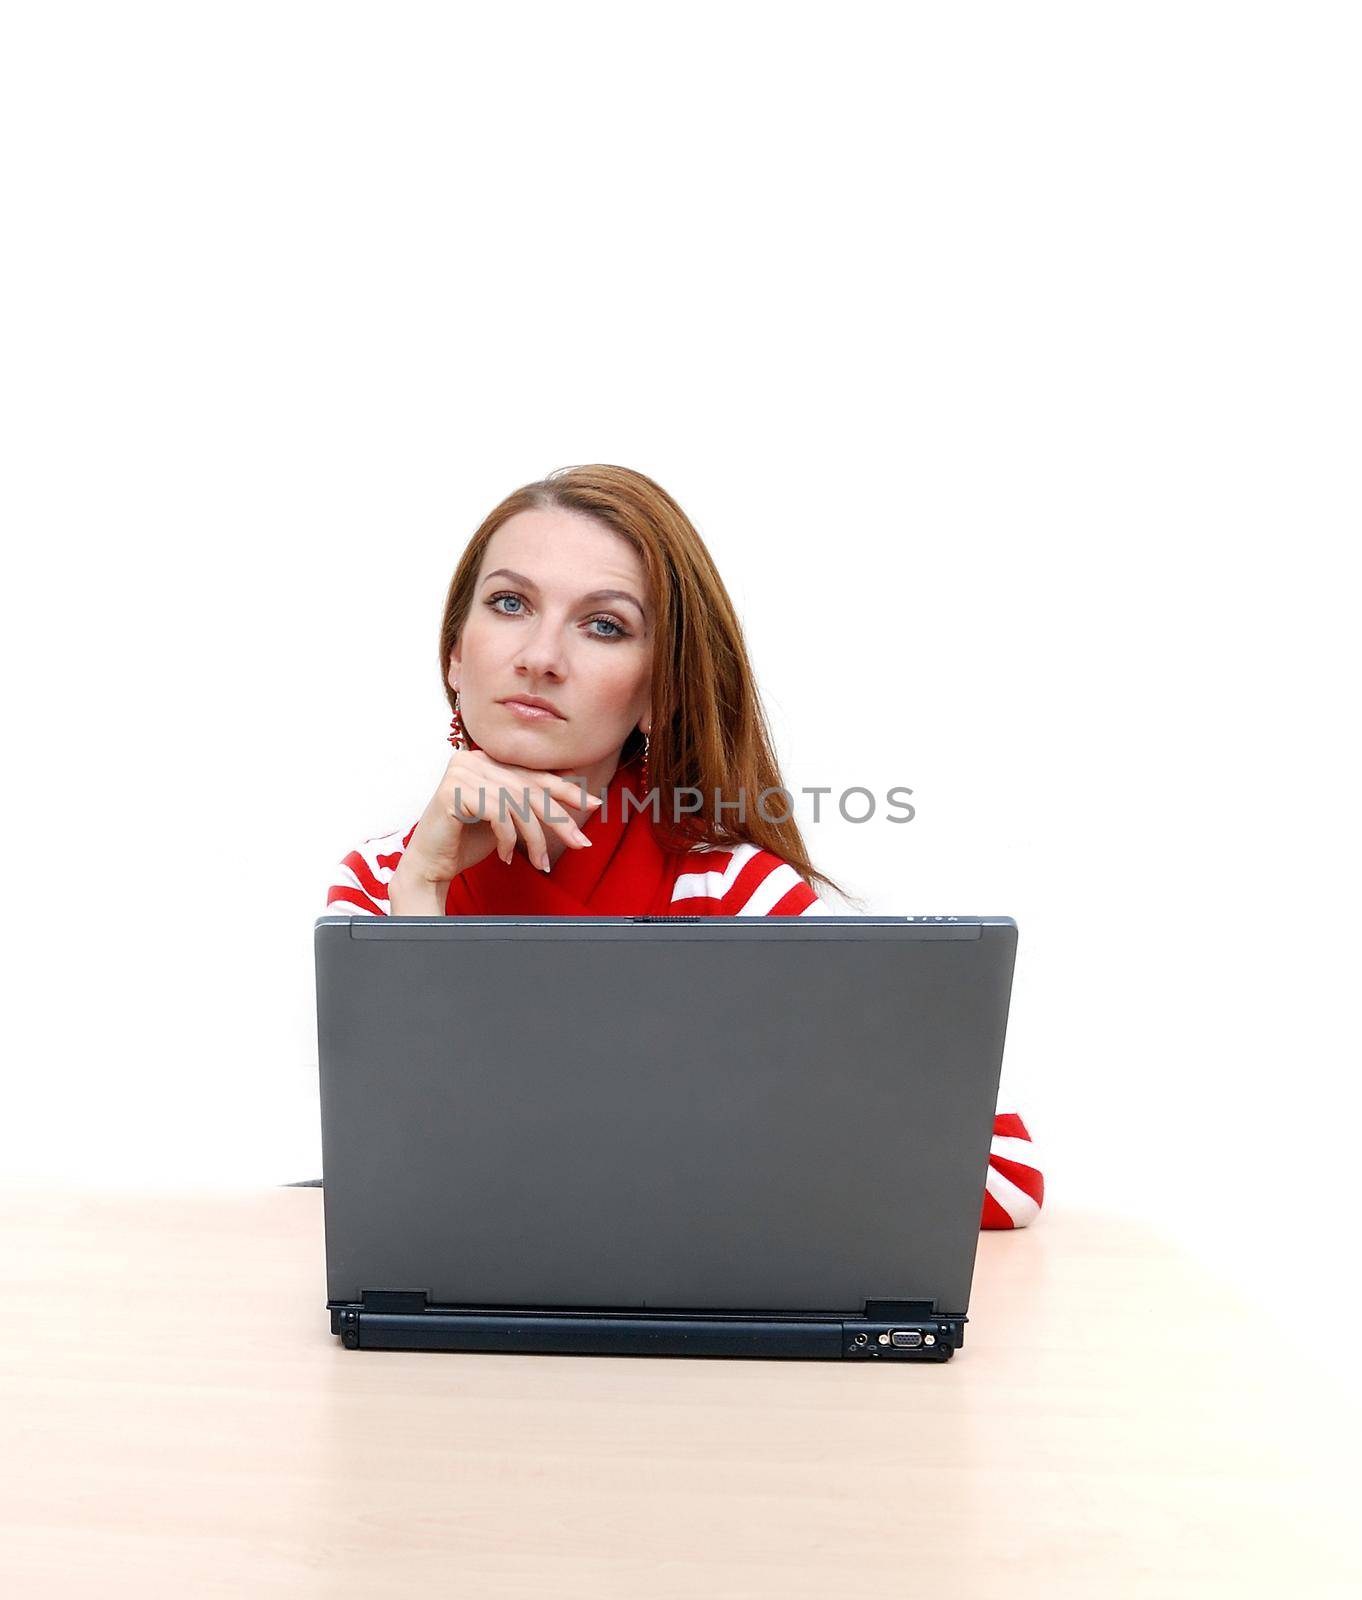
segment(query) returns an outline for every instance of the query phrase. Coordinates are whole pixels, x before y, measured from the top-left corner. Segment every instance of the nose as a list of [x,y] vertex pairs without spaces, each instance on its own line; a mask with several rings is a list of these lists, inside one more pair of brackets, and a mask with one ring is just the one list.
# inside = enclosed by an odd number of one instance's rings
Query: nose
[[559,679],[563,677],[566,665],[558,631],[548,620],[538,622],[526,629],[521,647],[515,656],[514,665],[517,672],[536,680],[540,678]]

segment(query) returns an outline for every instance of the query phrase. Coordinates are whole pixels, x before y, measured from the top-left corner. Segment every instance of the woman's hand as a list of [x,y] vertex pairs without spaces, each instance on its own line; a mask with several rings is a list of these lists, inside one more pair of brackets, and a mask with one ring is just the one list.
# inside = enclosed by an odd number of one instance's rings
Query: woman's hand
[[549,860],[545,829],[556,830],[570,848],[591,847],[578,825],[602,803],[580,784],[548,772],[498,763],[481,750],[455,751],[436,791],[416,827],[398,869],[409,882],[445,883],[484,860],[494,849],[507,864],[519,843],[534,866],[547,870]]

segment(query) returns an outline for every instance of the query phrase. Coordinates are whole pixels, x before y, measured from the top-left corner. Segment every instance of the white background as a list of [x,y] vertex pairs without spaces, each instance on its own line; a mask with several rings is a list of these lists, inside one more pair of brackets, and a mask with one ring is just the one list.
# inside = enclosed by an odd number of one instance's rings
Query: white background
[[1143,1215],[1263,1307],[1266,1348],[1307,1348],[1354,1306],[1359,881],[1354,843],[1359,405],[1358,43],[1349,6],[717,6],[304,6],[10,7],[0,54],[5,582],[7,974],[5,1172],[126,1183],[276,1183],[320,1170],[311,935],[333,863],[361,838],[414,822],[449,756],[436,639],[443,594],[464,541],[502,495],[560,465],[613,461],[656,477],[697,522],[740,608],[789,783],[914,789],[915,820],[810,826],[814,859],[883,911],[1012,914],[1022,929],[1005,1073],[1043,1155],[1050,1203]]

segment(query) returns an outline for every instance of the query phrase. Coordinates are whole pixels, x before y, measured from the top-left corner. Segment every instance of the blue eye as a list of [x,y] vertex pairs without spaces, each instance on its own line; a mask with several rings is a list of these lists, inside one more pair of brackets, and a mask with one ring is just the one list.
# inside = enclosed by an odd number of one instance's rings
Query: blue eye
[[[485,603],[499,615],[510,617],[524,615],[524,599],[519,594],[509,591],[504,591],[491,596]],[[588,635],[597,639],[612,640],[630,637],[628,630],[615,618],[605,615],[598,615],[588,619],[588,625],[593,627],[599,623],[614,631],[608,632],[593,632]],[[517,609],[513,611],[502,609],[500,601],[515,601]]]

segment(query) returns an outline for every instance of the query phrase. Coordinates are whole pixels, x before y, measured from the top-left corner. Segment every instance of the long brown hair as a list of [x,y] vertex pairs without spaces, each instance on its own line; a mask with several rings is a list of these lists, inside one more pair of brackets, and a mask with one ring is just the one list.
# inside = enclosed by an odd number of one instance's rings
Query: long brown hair
[[[784,787],[736,611],[707,549],[682,509],[659,485],[641,473],[611,464],[563,468],[506,496],[482,522],[461,557],[448,590],[440,632],[440,669],[447,699],[455,706],[447,676],[450,658],[471,608],[484,550],[497,528],[521,511],[554,508],[590,516],[625,538],[641,558],[652,594],[655,619],[651,688],[653,713],[648,744],[649,787],[656,788],[659,841],[668,849],[749,842],[778,855],[806,880],[851,899],[837,883],[812,865],[795,818],[771,821],[762,816],[756,797]],[[678,819],[673,816],[672,793],[683,788],[699,790],[705,799],[701,810]],[[635,727],[621,752],[621,766],[643,751],[643,734]],[[764,809],[778,817],[789,808],[784,796],[768,795]],[[738,796],[746,795],[746,821],[739,819]],[[715,793],[727,804],[715,813]]]

